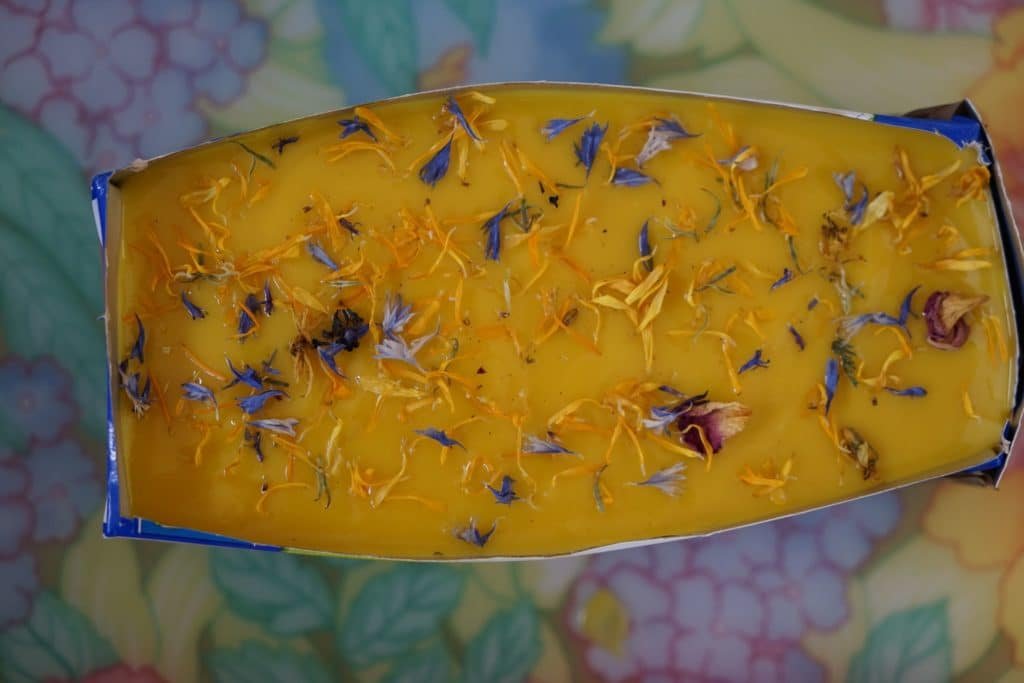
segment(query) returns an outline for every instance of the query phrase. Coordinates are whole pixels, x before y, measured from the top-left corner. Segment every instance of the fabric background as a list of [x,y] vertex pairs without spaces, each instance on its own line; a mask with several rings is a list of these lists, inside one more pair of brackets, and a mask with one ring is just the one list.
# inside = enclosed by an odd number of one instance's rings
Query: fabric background
[[1024,457],[1018,457],[999,493],[948,483],[930,484],[770,525],[701,540],[564,561],[453,566],[408,565],[105,540],[100,537],[104,376],[99,265],[86,185],[90,174],[217,136],[355,102],[465,82],[538,79],[635,83],[892,113],[971,96],[985,113],[1018,206],[1024,211],[1024,4],[1005,0],[254,0],[0,0],[0,676],[3,680],[112,682],[357,680],[388,681],[736,680],[741,681],[1024,681]]

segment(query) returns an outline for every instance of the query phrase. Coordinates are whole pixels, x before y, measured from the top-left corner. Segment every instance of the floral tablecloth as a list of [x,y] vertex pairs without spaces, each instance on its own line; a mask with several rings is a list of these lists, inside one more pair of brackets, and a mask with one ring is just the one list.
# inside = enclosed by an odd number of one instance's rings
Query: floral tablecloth
[[1024,681],[1024,458],[1019,458],[998,494],[944,481],[741,532],[581,559],[484,565],[411,565],[102,540],[99,525],[103,486],[103,347],[99,266],[86,186],[89,174],[216,136],[358,101],[470,81],[545,79],[637,83],[893,113],[971,95],[987,117],[1019,206],[1024,207],[1024,5],[1006,0],[599,0],[104,0],[0,0],[0,678],[11,681],[290,681],[305,680],[464,681],[663,680],[812,681],[822,679]]

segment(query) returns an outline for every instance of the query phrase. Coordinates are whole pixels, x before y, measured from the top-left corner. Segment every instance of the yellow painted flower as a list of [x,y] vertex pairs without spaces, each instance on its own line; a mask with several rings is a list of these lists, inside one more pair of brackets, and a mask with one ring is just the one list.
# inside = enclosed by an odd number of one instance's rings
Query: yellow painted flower
[[1006,473],[999,492],[950,482],[941,484],[937,489],[925,514],[923,524],[926,533],[940,543],[951,547],[962,564],[973,569],[1001,571],[998,623],[1014,645],[1014,659],[1019,664],[1024,664],[1024,583],[1024,469],[1018,466]]

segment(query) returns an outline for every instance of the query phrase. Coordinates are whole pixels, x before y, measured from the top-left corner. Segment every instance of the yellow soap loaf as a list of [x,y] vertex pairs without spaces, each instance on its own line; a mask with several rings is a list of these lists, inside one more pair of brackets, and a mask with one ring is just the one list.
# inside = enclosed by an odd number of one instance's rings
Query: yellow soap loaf
[[116,238],[109,252],[115,425],[124,515],[265,544],[362,555],[416,559],[553,555],[633,541],[704,533],[827,504],[978,464],[995,450],[1014,394],[1017,340],[987,166],[976,150],[930,133],[842,116],[759,103],[613,88],[511,85],[416,96],[274,126],[158,159],[114,178]]

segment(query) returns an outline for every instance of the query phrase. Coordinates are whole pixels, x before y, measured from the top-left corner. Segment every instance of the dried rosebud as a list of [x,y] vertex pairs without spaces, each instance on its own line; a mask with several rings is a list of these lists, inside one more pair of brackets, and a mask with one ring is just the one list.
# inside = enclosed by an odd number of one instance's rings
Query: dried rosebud
[[[751,414],[750,408],[738,402],[691,402],[690,407],[681,412],[676,422],[676,427],[680,430],[683,443],[694,450],[709,455],[720,451],[728,439],[743,430]],[[710,446],[711,453],[707,453]]]
[[843,428],[840,432],[840,444],[842,449],[854,462],[861,469],[864,481],[873,478],[877,475],[877,468],[878,454],[860,434],[851,428]]
[[962,347],[969,337],[970,327],[965,318],[966,314],[988,301],[988,296],[969,296],[947,291],[936,291],[929,296],[924,307],[924,316],[928,332],[927,339],[930,344],[940,349],[951,350]]

